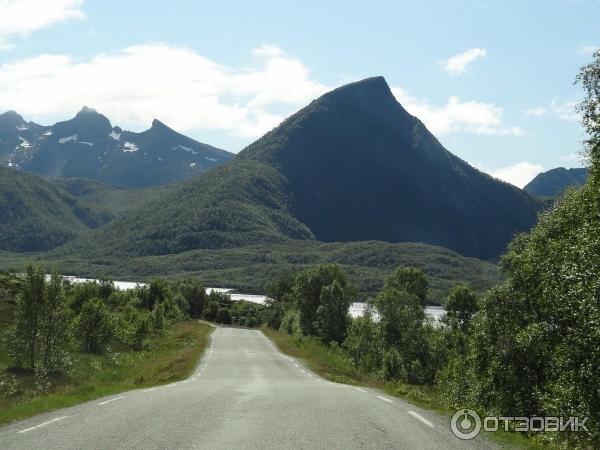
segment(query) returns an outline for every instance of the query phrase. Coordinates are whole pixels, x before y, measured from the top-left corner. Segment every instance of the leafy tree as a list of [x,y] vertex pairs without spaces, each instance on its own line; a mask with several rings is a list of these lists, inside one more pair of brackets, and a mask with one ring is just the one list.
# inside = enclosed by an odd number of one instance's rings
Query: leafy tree
[[189,313],[192,318],[197,318],[201,317],[206,301],[206,294],[204,286],[199,281],[189,279],[191,280],[185,280],[180,287],[182,293],[189,306]]
[[110,280],[105,279],[107,280],[101,280],[97,283],[98,285],[98,297],[103,300],[108,300],[110,296],[116,291],[114,283]]
[[297,275],[293,289],[298,308],[300,321],[300,327],[304,335],[315,335],[315,323],[317,310],[320,304],[322,290],[324,286],[329,286],[336,280],[343,291],[349,288],[345,274],[341,267],[331,264],[325,264],[304,271]]
[[151,322],[151,314],[147,312],[139,312],[136,318],[132,323],[133,331],[130,344],[133,349],[137,351],[144,350],[148,345],[147,341],[152,329]]
[[84,304],[79,315],[76,320],[75,328],[80,339],[84,350],[91,353],[102,353],[113,337],[115,332],[114,318],[111,312],[103,301],[99,299],[92,299]]
[[165,280],[161,279],[154,279],[150,284],[148,290],[143,292],[142,304],[147,310],[152,310],[155,304],[159,303],[163,303],[169,296],[171,292],[168,284]]
[[164,306],[161,304],[156,304],[152,312],[152,319],[153,327],[158,330],[162,329],[166,326],[166,322]]
[[218,303],[209,297],[209,299],[206,306],[204,310],[204,318],[209,321],[213,321],[216,319],[219,308],[219,307]]
[[299,313],[296,309],[289,309],[284,315],[281,322],[280,331],[287,333],[291,335],[298,336],[301,334],[300,322]]
[[231,311],[227,308],[219,308],[217,312],[216,318],[216,322],[222,324],[231,324],[232,320]]
[[387,347],[394,346],[406,350],[413,347],[413,343],[420,333],[425,319],[425,313],[420,301],[417,297],[403,290],[391,289],[384,288],[374,299],[373,304],[376,308],[380,318],[380,326],[383,340]]
[[295,280],[293,273],[289,272],[285,272],[278,277],[274,280],[268,283],[265,290],[268,296],[273,299],[279,301],[283,301],[284,297],[289,295],[293,293],[293,289]]
[[350,319],[348,311],[351,301],[348,297],[346,290],[340,284],[336,279],[331,285],[322,287],[320,298],[320,303],[315,314],[316,318],[315,329],[319,337],[326,343],[334,342],[341,344],[345,338]]
[[385,281],[384,289],[395,289],[399,291],[405,291],[417,297],[424,306],[428,288],[428,280],[426,274],[419,268],[405,266],[401,266],[396,269]]
[[365,316],[353,319],[347,333],[346,339],[344,340],[343,347],[355,365],[362,371],[366,373],[374,372],[380,369],[383,349],[383,344],[379,327],[373,320],[371,314],[367,313]]
[[588,426],[590,433],[573,433],[567,436],[570,447],[594,447],[600,439],[600,323],[600,208],[600,51],[596,51],[593,63],[582,68],[578,78],[587,94],[579,109],[583,114],[583,124],[589,134],[584,147],[590,162],[590,176],[585,185],[577,190],[570,190],[548,211],[540,216],[538,224],[527,234],[519,235],[510,245],[501,262],[505,280],[484,297],[481,309],[471,324],[468,354],[463,372],[455,376],[468,379],[468,387],[457,401],[463,403],[468,402],[505,415],[534,416],[568,416],[589,417]]
[[25,271],[25,275],[22,290],[17,299],[14,317],[14,325],[12,333],[12,347],[11,352],[15,360],[16,366],[22,366],[27,363],[31,369],[36,369],[36,362],[40,349],[40,332],[42,324],[42,316],[44,311],[45,281],[45,274],[41,268],[28,265]]
[[469,326],[474,316],[479,309],[475,293],[467,286],[462,284],[454,287],[447,298],[445,305],[446,314],[445,321],[450,327],[459,329],[465,331]]
[[67,370],[70,365],[70,361],[68,351],[71,335],[71,315],[63,289],[63,282],[62,278],[58,272],[54,271],[47,286],[45,294],[45,300],[43,304],[43,313],[40,324],[40,332],[43,366],[46,371],[50,373],[63,372]]

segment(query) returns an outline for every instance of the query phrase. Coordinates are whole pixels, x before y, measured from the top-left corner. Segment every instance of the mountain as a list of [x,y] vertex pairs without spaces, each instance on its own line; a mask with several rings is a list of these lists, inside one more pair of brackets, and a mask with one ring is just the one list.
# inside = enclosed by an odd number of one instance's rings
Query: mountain
[[587,178],[587,168],[575,168],[567,169],[563,167],[559,167],[539,174],[529,183],[523,189],[532,195],[543,197],[555,197],[563,193],[566,188],[573,186],[580,186],[584,184]]
[[322,241],[353,241],[422,242],[452,249],[463,255],[492,259],[498,257],[514,234],[528,229],[535,223],[541,203],[522,190],[480,172],[446,150],[418,119],[410,115],[396,100],[383,77],[375,77],[341,87],[320,97],[242,151],[233,161],[192,180],[185,182],[142,210],[128,214],[90,236],[91,240],[75,242],[63,250],[89,253],[95,250],[114,255],[165,255],[196,249],[209,249],[278,242],[288,239],[316,239]]
[[89,230],[105,224],[112,216],[77,199],[53,184],[37,176],[20,172],[16,170],[0,167],[0,250],[23,252],[48,250],[63,244]]
[[139,187],[162,185],[177,182],[200,174],[231,159],[233,155],[227,152],[196,141],[173,130],[158,120],[154,120],[150,129],[140,133],[128,132],[112,126],[108,118],[90,108],[85,107],[72,119],[47,127],[28,122],[13,111],[0,115],[0,164],[49,177],[72,177],[87,178],[118,186]]

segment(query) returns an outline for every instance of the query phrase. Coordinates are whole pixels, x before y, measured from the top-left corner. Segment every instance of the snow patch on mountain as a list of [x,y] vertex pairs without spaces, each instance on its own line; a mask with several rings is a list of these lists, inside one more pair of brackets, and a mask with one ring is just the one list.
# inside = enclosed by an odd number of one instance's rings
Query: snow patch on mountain
[[21,142],[18,147],[26,149],[31,148],[31,144],[25,139],[23,137],[19,136],[19,138],[21,141]]
[[60,144],[64,144],[71,141],[76,142],[77,142],[77,134],[74,135],[62,138],[61,137],[58,141]]
[[175,150],[180,149],[185,151],[194,155],[198,154],[198,152],[189,147],[182,145],[178,145],[172,148]]
[[218,162],[218,159],[210,157],[204,157],[204,159],[214,162]]
[[131,153],[135,152],[139,150],[139,148],[136,144],[129,142],[125,142],[123,151],[126,153]]
[[20,125],[16,126],[16,130],[19,131],[25,131],[29,129],[29,126],[25,124]]
[[110,136],[113,140],[118,141],[120,140],[121,133],[116,133],[115,131],[111,131],[111,133],[109,133],[109,138]]
[[93,146],[94,144],[90,142],[80,141],[78,142],[81,144],[87,145],[89,146]]

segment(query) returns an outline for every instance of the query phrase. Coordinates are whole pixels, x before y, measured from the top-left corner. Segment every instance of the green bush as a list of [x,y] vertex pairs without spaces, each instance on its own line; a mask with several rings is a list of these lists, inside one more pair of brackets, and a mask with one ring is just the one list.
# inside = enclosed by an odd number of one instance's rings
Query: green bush
[[219,308],[216,315],[216,322],[222,324],[230,324],[232,323],[232,319],[231,312],[228,308]]
[[103,301],[99,299],[91,299],[84,304],[79,315],[76,320],[75,325],[76,332],[82,346],[83,350],[92,353],[103,353],[115,335],[115,322],[114,317],[111,312]]

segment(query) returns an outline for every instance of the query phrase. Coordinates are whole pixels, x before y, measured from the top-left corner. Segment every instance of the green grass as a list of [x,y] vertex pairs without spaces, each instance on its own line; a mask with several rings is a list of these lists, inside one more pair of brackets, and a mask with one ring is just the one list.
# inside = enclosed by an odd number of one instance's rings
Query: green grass
[[[276,344],[280,351],[290,356],[300,359],[314,372],[326,379],[334,382],[352,385],[358,385],[378,389],[392,396],[400,398],[425,409],[431,410],[448,417],[448,425],[450,422],[450,417],[455,411],[440,403],[434,388],[430,386],[412,385],[399,382],[386,382],[372,375],[360,373],[340,349],[328,347],[324,345],[316,339],[312,338],[297,337],[268,328],[264,327],[260,330]],[[494,433],[486,433],[486,437],[505,448],[539,450],[545,447],[535,441],[520,434],[501,431]]]
[[141,352],[131,352],[114,353],[106,356],[81,353],[72,353],[73,367],[69,374],[61,378],[51,380],[51,386],[48,392],[40,394],[33,391],[33,376],[29,373],[18,374],[19,390],[16,396],[8,399],[0,399],[0,424],[29,417],[40,413],[74,405],[103,396],[134,389],[168,383],[186,378],[192,373],[207,344],[209,335],[213,329],[210,325],[191,320],[175,323],[167,328],[161,336],[156,338],[149,350]]

